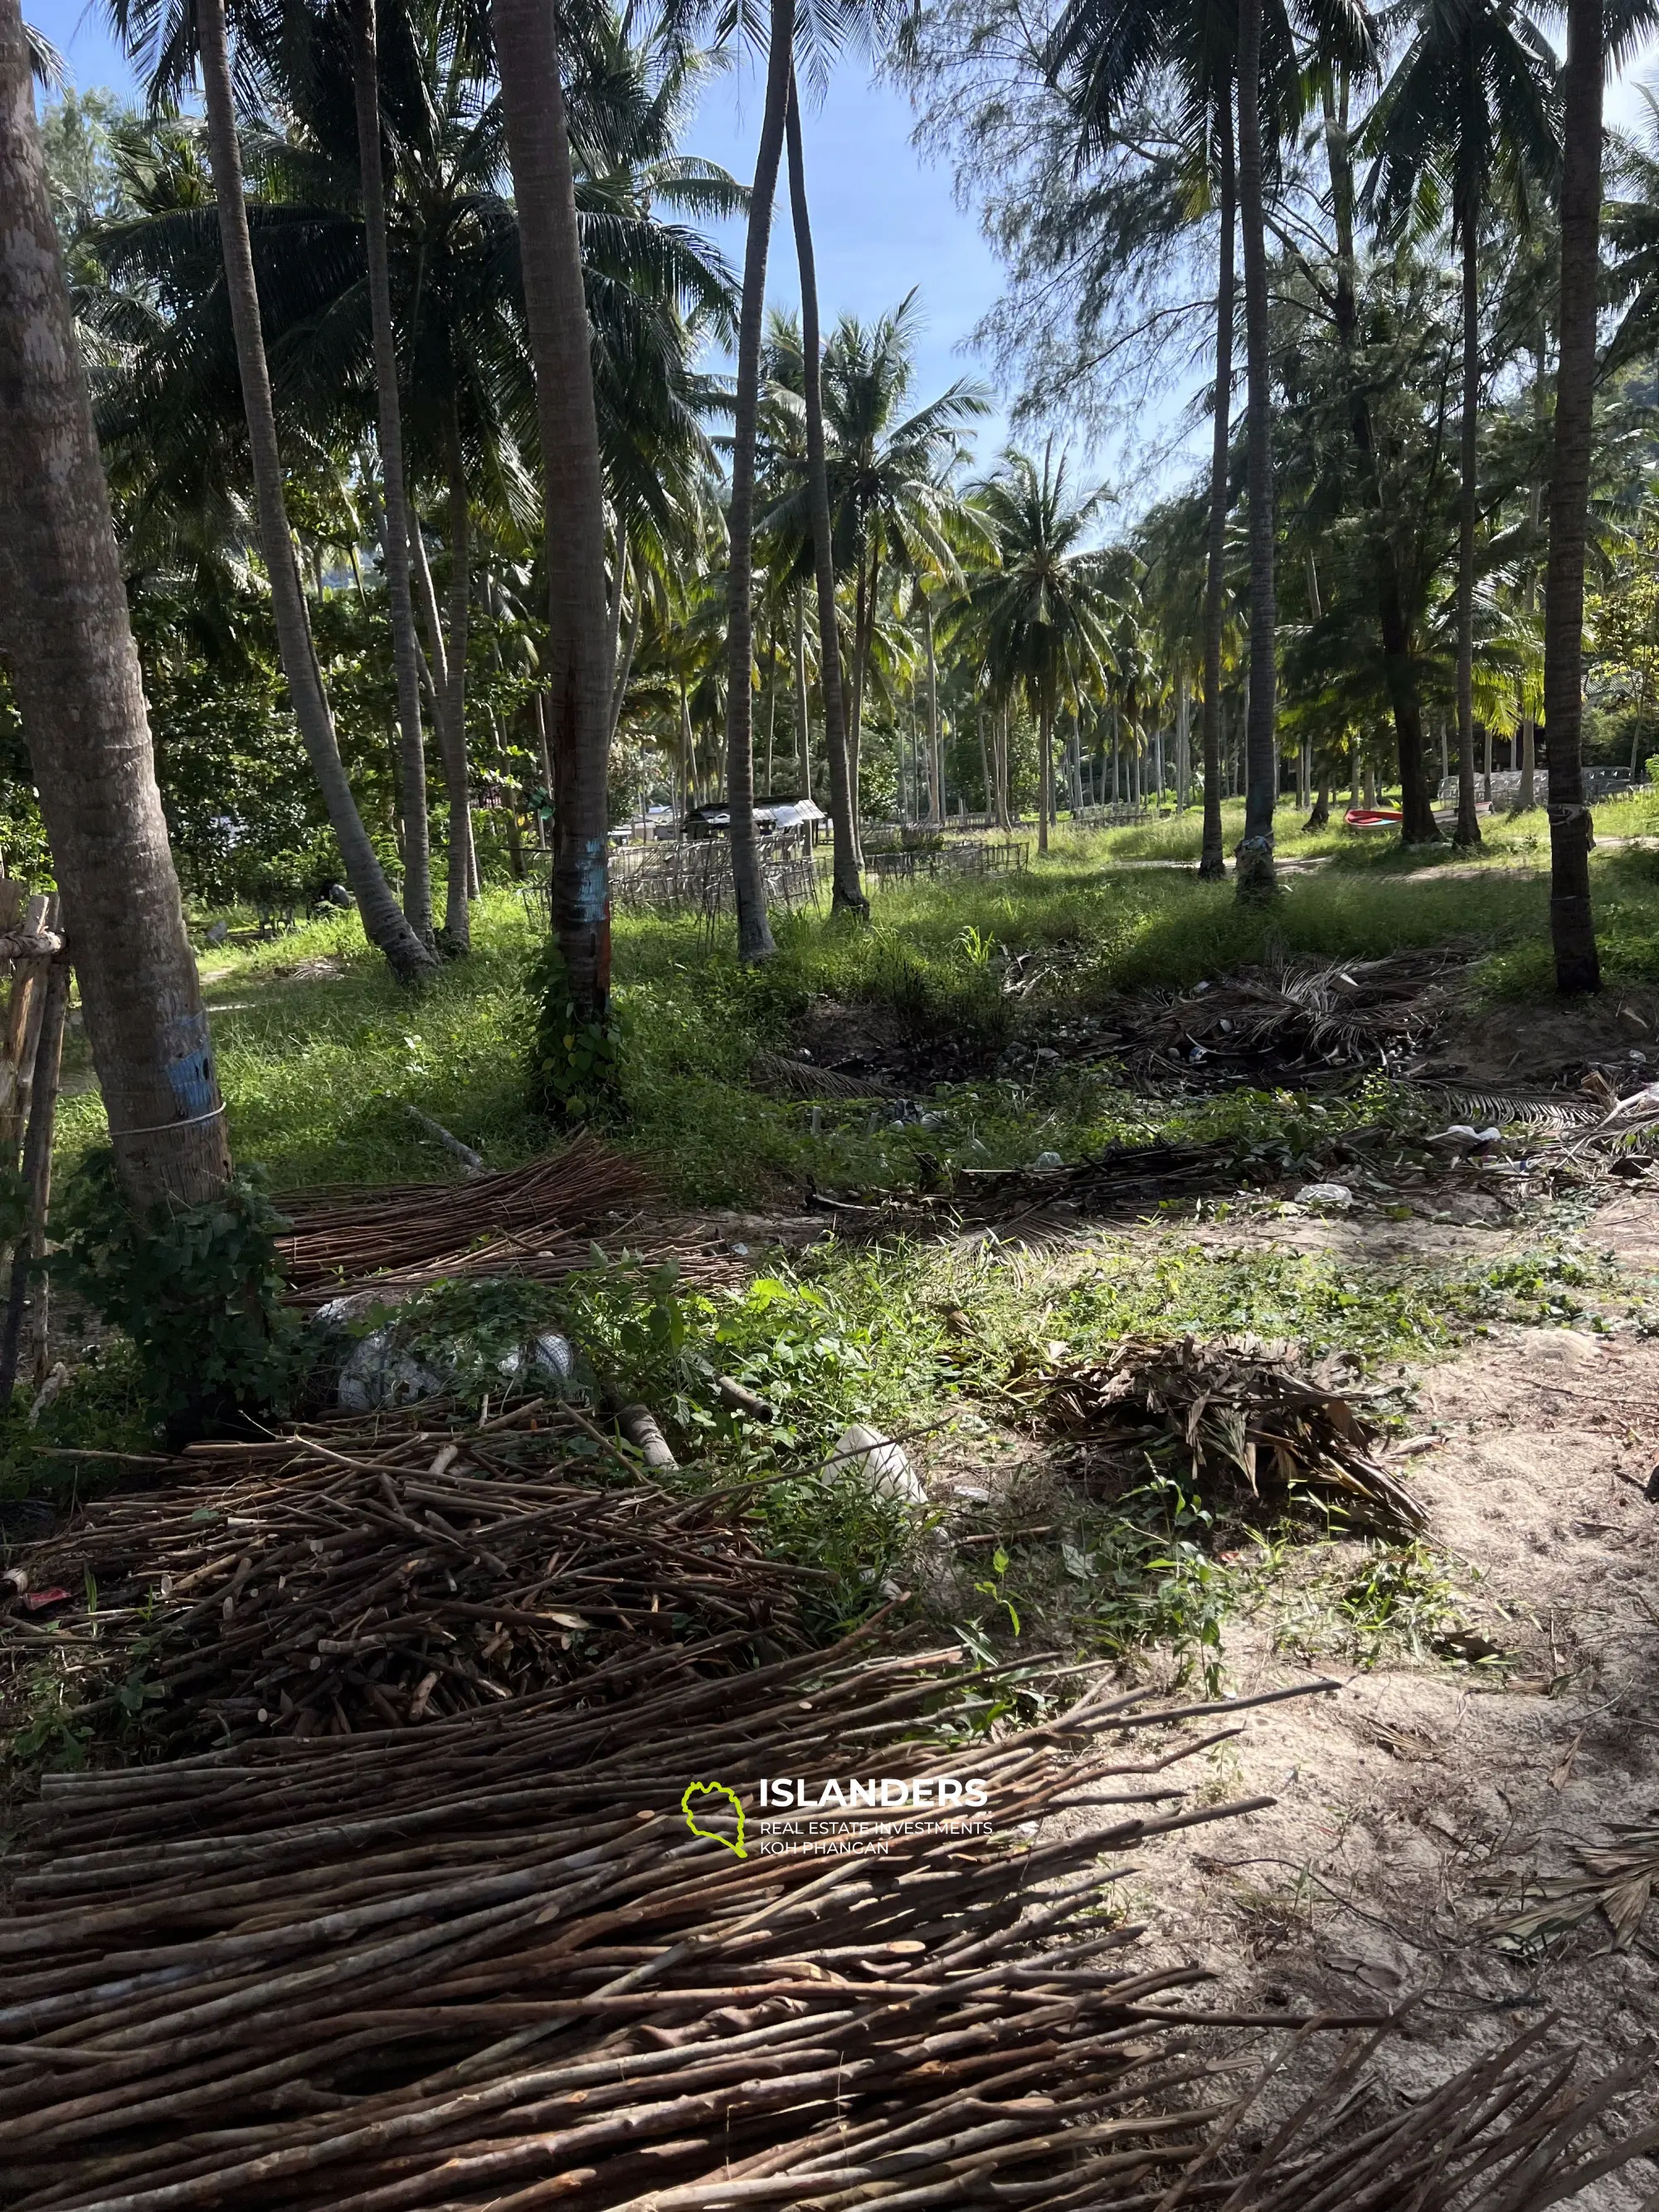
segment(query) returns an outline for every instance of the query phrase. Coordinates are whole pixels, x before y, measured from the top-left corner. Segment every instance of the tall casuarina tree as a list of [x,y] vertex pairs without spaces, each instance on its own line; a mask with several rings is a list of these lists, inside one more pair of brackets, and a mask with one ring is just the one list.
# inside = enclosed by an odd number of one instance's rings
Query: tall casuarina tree
[[766,84],[759,145],[750,204],[738,346],[728,518],[726,740],[726,799],[740,958],[755,961],[769,957],[775,950],[768,920],[753,813],[752,639],[754,496],[763,325],[769,236],[792,82],[796,0],[771,0]]
[[[207,112],[208,141],[225,276],[252,463],[261,545],[268,574],[278,650],[296,722],[331,821],[366,933],[399,976],[410,981],[434,971],[436,959],[400,910],[362,824],[344,768],[313,640],[288,515],[270,380],[265,352],[245,198],[227,21],[222,0],[195,0],[193,27]],[[153,6],[117,0],[114,20],[130,49],[161,29],[163,61],[151,90],[155,99],[174,88],[191,64],[187,24],[157,25]]]
[[122,1185],[137,1208],[167,1199],[191,1204],[212,1196],[229,1175],[230,1158],[211,1044],[158,792],[141,677],[35,118],[29,47],[16,0],[0,0],[0,655],[17,696],[80,978],[86,1021]]
[[541,447],[550,612],[546,694],[554,781],[553,925],[574,1005],[583,1019],[603,1025],[608,1017],[611,967],[607,784],[612,667],[607,622],[605,501],[580,249],[554,0],[491,0],[490,14],[518,215],[526,308],[535,376]]
[[1273,853],[1273,819],[1278,780],[1276,690],[1276,579],[1265,199],[1261,124],[1262,0],[1240,0],[1238,44],[1238,182],[1244,275],[1247,377],[1247,465],[1250,611],[1249,684],[1245,746],[1246,799],[1244,834],[1238,850],[1236,873],[1240,897],[1267,897],[1277,889]]
[[806,196],[799,91],[792,71],[787,118],[790,188],[802,307],[803,374],[811,530],[820,633],[820,682],[823,702],[833,842],[832,909],[867,916],[869,905],[862,890],[848,753],[842,666],[836,605],[834,549],[822,398],[822,356],[815,258]]
[[1379,157],[1367,194],[1385,221],[1400,219],[1413,204],[1436,214],[1449,188],[1454,240],[1462,248],[1462,380],[1459,557],[1456,593],[1458,754],[1457,842],[1467,846],[1481,842],[1476,806],[1473,695],[1475,544],[1479,501],[1477,431],[1480,389],[1480,242],[1492,185],[1501,185],[1513,214],[1523,222],[1539,188],[1553,185],[1559,163],[1554,54],[1542,30],[1510,0],[1425,0],[1409,46],[1379,100],[1366,132]]

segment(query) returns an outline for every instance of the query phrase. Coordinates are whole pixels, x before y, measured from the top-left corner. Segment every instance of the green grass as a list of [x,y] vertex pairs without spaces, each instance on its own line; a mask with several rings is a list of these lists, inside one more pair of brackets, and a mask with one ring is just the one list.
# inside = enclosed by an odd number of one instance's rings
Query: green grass
[[[1026,1006],[1103,1006],[1125,988],[1179,988],[1274,957],[1355,958],[1451,942],[1485,955],[1477,980],[1486,998],[1548,995],[1547,883],[1534,869],[1543,831],[1539,817],[1496,824],[1490,855],[1477,866],[1396,854],[1383,842],[1310,876],[1293,877],[1269,909],[1239,905],[1230,884],[1205,884],[1182,869],[1116,867],[1115,861],[1193,845],[1198,818],[1194,813],[1125,830],[1057,837],[1052,856],[1017,878],[917,884],[877,893],[870,928],[813,915],[780,918],[778,959],[757,972],[738,966],[727,934],[711,945],[691,921],[622,919],[616,930],[616,1002],[630,1142],[651,1158],[670,1196],[715,1205],[769,1202],[805,1185],[907,1182],[921,1150],[963,1164],[1027,1161],[1050,1146],[1065,1153],[1133,1133],[1203,1133],[1205,1119],[1151,1110],[1092,1076],[1035,1087],[963,1085],[936,1103],[942,1129],[890,1131],[884,1115],[826,1113],[815,1140],[807,1109],[754,1092],[745,1077],[757,1051],[788,1048],[793,1025],[815,996],[869,1001],[894,1012],[918,1038],[975,1036],[994,1058]],[[444,1176],[449,1161],[403,1110],[411,1103],[504,1167],[543,1148],[549,1131],[526,1107],[520,1066],[532,1014],[523,984],[534,927],[518,896],[496,889],[477,910],[474,955],[416,994],[394,984],[349,916],[319,922],[273,944],[204,956],[234,1146],[240,1158],[264,1163],[277,1190]],[[1659,854],[1607,849],[1594,862],[1597,913],[1609,982],[1659,984]],[[96,1092],[82,1088],[64,1098],[59,1143],[66,1166],[104,1131]],[[1659,817],[1659,795],[1602,809],[1605,834],[1632,834]],[[1007,957],[1032,955],[1042,972],[1030,998],[1017,1002],[1001,988]],[[326,957],[341,971],[321,980],[293,976],[295,965]],[[1281,844],[1295,850],[1297,816],[1281,809]]]

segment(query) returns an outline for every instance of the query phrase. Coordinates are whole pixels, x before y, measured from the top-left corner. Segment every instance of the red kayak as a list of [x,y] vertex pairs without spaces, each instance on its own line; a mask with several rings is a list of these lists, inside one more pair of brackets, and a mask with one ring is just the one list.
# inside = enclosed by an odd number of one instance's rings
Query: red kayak
[[1351,829],[1364,829],[1385,826],[1398,826],[1403,818],[1401,810],[1389,807],[1349,808],[1344,815],[1345,825]]

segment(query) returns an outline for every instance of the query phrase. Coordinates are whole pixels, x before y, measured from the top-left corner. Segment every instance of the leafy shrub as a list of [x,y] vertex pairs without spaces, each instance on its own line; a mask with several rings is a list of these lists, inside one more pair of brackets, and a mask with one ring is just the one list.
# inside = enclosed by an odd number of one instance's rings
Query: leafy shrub
[[147,1395],[176,1440],[196,1431],[209,1420],[286,1406],[301,1379],[300,1322],[282,1303],[284,1286],[275,1237],[289,1225],[271,1204],[257,1170],[240,1171],[214,1198],[186,1206],[160,1200],[142,1220],[135,1215],[117,1181],[113,1153],[106,1150],[89,1154],[66,1189],[56,1225],[63,1249],[53,1263],[75,1293],[132,1340]]

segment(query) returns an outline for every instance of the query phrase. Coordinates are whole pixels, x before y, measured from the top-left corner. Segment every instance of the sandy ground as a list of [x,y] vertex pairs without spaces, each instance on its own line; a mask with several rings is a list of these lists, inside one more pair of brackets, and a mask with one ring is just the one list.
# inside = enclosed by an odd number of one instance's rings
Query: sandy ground
[[[1164,1840],[1139,1856],[1124,1900],[1158,1955],[1197,1960],[1218,1977],[1203,2002],[1219,2008],[1355,2012],[1413,2001],[1406,2024],[1376,2062],[1397,2094],[1408,2097],[1524,2027],[1555,2014],[1552,2039],[1582,2046],[1596,2068],[1659,2041],[1659,1911],[1646,1911],[1622,1950],[1600,1911],[1547,1943],[1505,1941],[1492,1923],[1522,1904],[1534,1879],[1577,1874],[1577,1846],[1602,1844],[1619,1824],[1659,1826],[1659,1595],[1653,1587],[1659,1510],[1644,1489],[1659,1458],[1659,1340],[1513,1328],[1420,1373],[1419,1427],[1444,1439],[1401,1468],[1431,1512],[1430,1542],[1480,1578],[1468,1595],[1468,1618],[1504,1655],[1493,1662],[1391,1657],[1368,1668],[1285,1650],[1274,1604],[1227,1630],[1228,1680],[1241,1695],[1326,1674],[1337,1691],[1240,1715],[1241,1734],[1208,1755],[1197,1797],[1273,1796],[1271,1808]],[[1622,1196],[1587,1226],[1586,1240],[1641,1278],[1659,1268],[1659,1197]],[[1573,2200],[1587,2212],[1634,2212],[1659,2185],[1659,2163],[1643,2160]],[[1435,1257],[1496,1255],[1506,1234],[1437,1228]],[[1286,1224],[1293,1239],[1350,1245],[1360,1263],[1368,1224]],[[1626,2122],[1652,2118],[1659,2092],[1651,2079],[1621,2109]],[[1372,1224],[1398,1242],[1401,1224]]]

